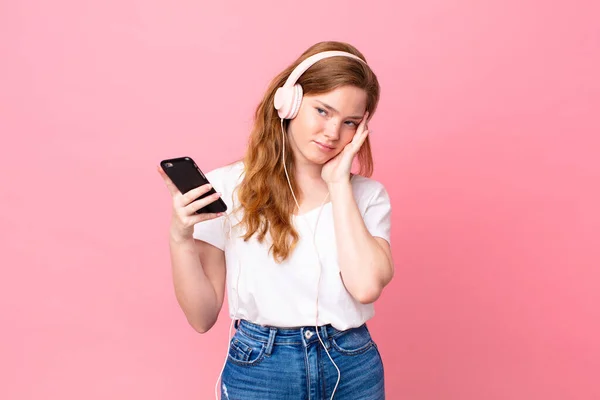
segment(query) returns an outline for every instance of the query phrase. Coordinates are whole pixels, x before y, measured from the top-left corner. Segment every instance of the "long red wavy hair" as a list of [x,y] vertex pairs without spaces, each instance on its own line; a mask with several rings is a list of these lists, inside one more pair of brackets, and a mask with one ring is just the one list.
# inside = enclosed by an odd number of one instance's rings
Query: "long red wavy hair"
[[[295,67],[307,57],[320,52],[332,50],[345,51],[356,55],[366,61],[365,57],[354,47],[348,43],[328,41],[315,44],[301,54],[299,58],[273,79],[255,112],[254,122],[244,160],[244,177],[238,189],[239,206],[243,212],[240,224],[245,230],[244,241],[256,234],[258,241],[262,243],[269,234],[271,241],[270,251],[276,262],[284,261],[294,249],[300,237],[292,224],[292,216],[296,206],[286,179],[282,158],[282,150],[283,142],[280,119],[274,107],[274,97],[276,89],[282,86]],[[339,87],[349,85],[364,89],[367,94],[367,110],[371,116],[375,113],[379,99],[380,89],[377,77],[370,68],[359,61],[346,57],[331,57],[320,61],[309,68],[298,80],[305,95],[314,95],[326,93]],[[368,136],[357,156],[360,175],[371,176],[374,168],[369,140]],[[300,203],[302,196],[294,178],[294,156],[286,140],[286,165],[292,187]]]

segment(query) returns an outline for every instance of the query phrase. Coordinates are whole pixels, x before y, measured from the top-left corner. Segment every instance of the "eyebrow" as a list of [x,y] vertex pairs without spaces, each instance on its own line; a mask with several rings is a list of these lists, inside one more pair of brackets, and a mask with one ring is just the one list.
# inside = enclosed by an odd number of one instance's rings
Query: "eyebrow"
[[[319,100],[315,100],[319,103],[325,108],[335,113],[340,114],[339,111],[327,104]],[[352,116],[347,118],[360,120],[364,117],[362,116]]]

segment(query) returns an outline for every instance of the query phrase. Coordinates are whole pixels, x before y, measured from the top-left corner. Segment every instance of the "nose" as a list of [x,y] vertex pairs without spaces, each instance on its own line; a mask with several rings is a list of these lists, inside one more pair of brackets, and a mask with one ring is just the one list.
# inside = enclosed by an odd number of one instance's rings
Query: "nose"
[[325,130],[325,134],[328,139],[333,140],[337,140],[339,137],[339,129],[340,124],[332,118],[328,123]]

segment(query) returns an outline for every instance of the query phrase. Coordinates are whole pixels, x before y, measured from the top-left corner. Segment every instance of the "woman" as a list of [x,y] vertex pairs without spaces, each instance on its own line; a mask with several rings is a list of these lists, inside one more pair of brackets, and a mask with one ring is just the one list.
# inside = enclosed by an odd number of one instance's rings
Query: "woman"
[[[370,178],[373,166],[368,136],[368,120],[374,114],[379,98],[379,82],[361,53],[348,43],[322,42],[311,47],[272,81],[256,111],[254,125],[245,157],[242,161],[210,171],[206,177],[220,193],[193,201],[209,190],[209,184],[181,194],[159,168],[173,198],[170,246],[174,285],[178,301],[190,324],[200,333],[208,331],[215,323],[227,289],[230,316],[238,329],[231,340],[220,386],[222,399],[341,399],[385,399],[382,358],[365,325],[374,314],[373,304],[393,277],[393,263],[390,248],[391,207],[388,195],[382,184]],[[216,200],[219,196],[227,203],[229,214],[194,214],[197,210]],[[359,174],[351,174],[354,158],[359,160]]]

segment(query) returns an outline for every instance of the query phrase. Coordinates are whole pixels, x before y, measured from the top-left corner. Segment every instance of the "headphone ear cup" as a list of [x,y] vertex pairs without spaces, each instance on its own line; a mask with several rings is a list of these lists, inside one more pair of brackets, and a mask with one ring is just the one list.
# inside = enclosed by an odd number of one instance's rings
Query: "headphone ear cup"
[[275,93],[274,102],[275,108],[278,112],[279,117],[283,119],[293,119],[297,114],[300,108],[303,95],[303,89],[298,83],[292,87],[279,87]]
[[288,119],[292,119],[296,117],[299,111],[301,104],[303,96],[303,90],[301,85],[297,84],[295,85],[294,86],[294,92],[290,111]]
[[294,87],[285,87],[285,86],[277,89],[275,93],[274,100],[274,106],[277,111],[280,118],[285,119],[290,112],[293,103],[293,99],[295,90]]

